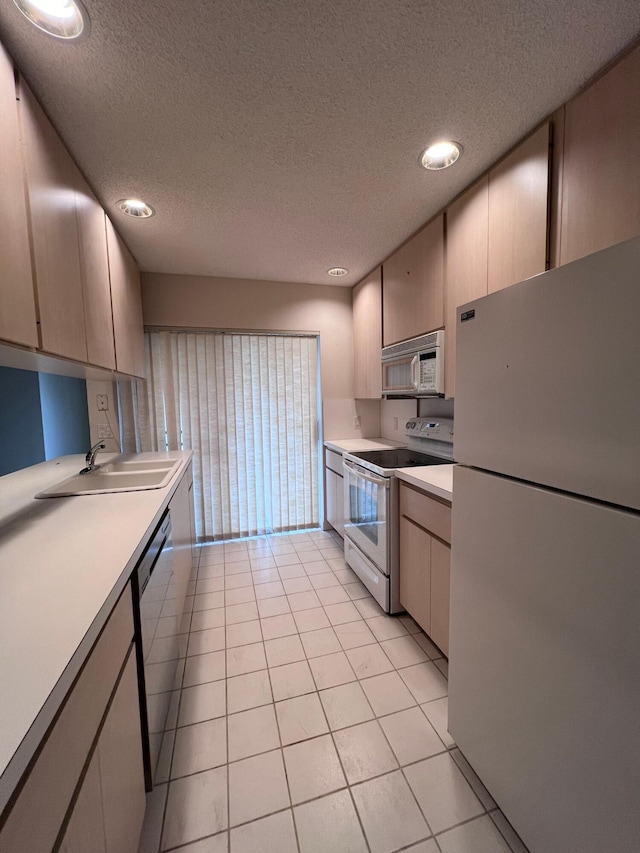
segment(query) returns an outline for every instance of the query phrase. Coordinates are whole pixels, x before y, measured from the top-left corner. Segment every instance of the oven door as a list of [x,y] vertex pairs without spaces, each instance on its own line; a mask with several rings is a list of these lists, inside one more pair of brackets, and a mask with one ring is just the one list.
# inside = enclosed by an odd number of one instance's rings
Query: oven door
[[390,479],[377,475],[362,468],[349,460],[344,460],[345,534],[378,568],[383,574],[388,575],[390,570],[389,539],[389,505]]

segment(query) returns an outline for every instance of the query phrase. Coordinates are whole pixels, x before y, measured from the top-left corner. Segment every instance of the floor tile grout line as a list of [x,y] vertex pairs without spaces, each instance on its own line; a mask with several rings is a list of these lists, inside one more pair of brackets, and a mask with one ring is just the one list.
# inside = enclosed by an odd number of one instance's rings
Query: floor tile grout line
[[[377,646],[381,648],[381,640],[374,636],[374,640],[372,643],[368,643],[365,645],[370,645]],[[295,622],[295,617],[293,620],[296,625],[296,633],[292,635],[284,635],[287,636],[296,636],[300,639],[302,633],[308,633],[306,632],[301,632],[297,626]],[[311,691],[311,695],[316,694],[319,700],[319,695],[321,691],[318,687],[316,682],[316,689],[313,691]],[[308,664],[310,660],[314,659],[316,658],[309,658],[303,645],[303,652],[304,650],[305,656],[304,661]],[[360,684],[360,682],[367,679],[361,679],[357,677],[355,671],[354,673],[353,673],[356,677],[355,681],[346,683],[353,683]],[[270,671],[278,667],[272,667],[267,664],[266,670],[269,674],[269,679],[271,683]],[[329,732],[331,735],[332,741],[337,753],[337,749],[335,746],[335,740],[333,736],[333,731],[329,726]],[[331,630],[334,630],[335,635],[335,629],[336,625],[332,623],[328,618],[328,613],[327,615],[325,610],[325,615],[330,623]],[[284,748],[282,745],[282,739],[280,731],[279,722],[278,724],[278,728],[281,747],[280,748],[281,752]],[[366,622],[366,619],[363,614],[359,610],[359,617],[357,621],[361,620]],[[397,667],[390,660],[390,663],[393,667],[393,671],[397,672],[399,668],[401,669],[406,667]],[[228,672],[225,677],[225,694],[227,689],[227,682],[229,677]],[[265,661],[266,659],[266,649],[264,645],[266,641],[265,641],[263,635],[262,643],[265,654]],[[258,614],[258,621],[260,621],[260,628],[262,632],[262,627],[261,622],[262,618],[270,618],[268,617],[261,617]],[[227,649],[226,644],[226,623],[224,627],[225,631],[225,658]],[[275,713],[275,709],[276,701],[272,696],[271,703],[266,704],[273,704]],[[290,611],[290,615],[294,617],[296,612],[304,612],[302,611]],[[342,646],[342,653],[345,653],[351,649],[346,649]],[[231,829],[230,824],[230,817],[228,820],[228,832]],[[319,606],[324,610],[325,606],[321,601]],[[323,710],[323,714],[325,715],[325,721],[326,719],[326,714],[324,711],[324,707],[321,702],[321,706]],[[379,715],[375,715],[375,719],[376,721],[380,719]],[[430,721],[424,714],[425,718],[430,725],[431,725]],[[342,761],[338,753],[339,760],[342,768]],[[351,787],[352,786],[347,783],[347,787],[350,791]],[[299,742],[306,742],[312,739],[306,739]],[[255,588],[255,581],[252,577],[252,582]],[[427,660],[433,660],[427,654]],[[227,746],[227,758],[229,757],[228,748],[228,743]],[[341,586],[346,585],[338,580]],[[230,716],[227,709],[226,717]],[[356,812],[359,820],[359,814],[356,808]],[[273,690],[273,685],[271,684],[271,689]],[[336,623],[339,624],[348,624],[346,623]],[[287,664],[281,664],[282,667]],[[325,794],[323,796],[327,796],[330,794]],[[313,677],[314,682],[315,684],[315,677]],[[332,689],[330,688],[321,688],[324,689]],[[323,655],[315,657],[323,657]],[[443,751],[447,751],[445,747]],[[366,838],[366,834],[364,834],[365,840]],[[287,595],[286,590],[284,595]],[[311,609],[318,609],[316,608],[308,608]],[[241,623],[233,623],[236,624],[243,624]],[[331,685],[334,686],[341,686],[339,685]],[[304,695],[310,695],[310,694],[301,694]],[[417,703],[419,708],[420,703]],[[321,799],[319,797],[314,799]],[[389,716],[387,715],[380,715],[383,716]],[[308,574],[307,577],[311,577]],[[355,601],[352,598],[351,601]],[[200,612],[199,610],[194,612]],[[246,621],[252,621],[251,619]],[[249,643],[244,645],[250,645]],[[382,650],[384,654],[384,649],[382,649]],[[203,683],[209,683],[208,681]],[[397,713],[396,711],[391,713]],[[368,781],[367,779],[362,781]],[[310,802],[309,800],[304,802]],[[295,824],[295,818],[294,820],[294,826]],[[426,703],[421,703],[422,704],[428,704]],[[342,727],[345,728],[350,728],[348,727]],[[378,778],[376,777],[370,777],[373,778]],[[332,652],[328,654],[333,654]],[[414,664],[409,664],[410,666]],[[375,677],[374,675],[370,677]],[[296,696],[292,698],[297,698]],[[435,701],[434,699],[430,701]],[[385,775],[384,773],[380,775]],[[351,798],[353,802],[353,798],[351,797]],[[191,629],[189,633],[191,633]],[[366,843],[368,844],[368,840]],[[276,719],[277,721],[277,714]],[[228,779],[228,772],[227,777]],[[345,778],[346,780],[346,773]],[[228,727],[227,730],[228,733]],[[286,763],[285,766],[286,769]],[[293,808],[293,806],[290,807]],[[315,587],[314,590],[315,592]],[[184,675],[183,678],[184,680]],[[215,679],[218,680],[220,679]],[[411,706],[414,707],[416,706]],[[227,762],[230,763],[232,762]],[[392,771],[395,772],[397,771]],[[343,789],[338,789],[341,790]],[[290,792],[289,795],[290,797]]]

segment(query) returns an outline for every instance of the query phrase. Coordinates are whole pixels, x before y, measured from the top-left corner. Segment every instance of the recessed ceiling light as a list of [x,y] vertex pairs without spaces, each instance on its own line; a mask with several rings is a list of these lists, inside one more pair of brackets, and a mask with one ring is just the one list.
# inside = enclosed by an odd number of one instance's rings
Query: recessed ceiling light
[[25,17],[41,30],[57,38],[68,40],[75,39],[88,34],[89,26],[89,16],[79,0],[14,0],[15,5]]
[[448,167],[454,164],[459,158],[462,153],[463,149],[461,144],[453,141],[441,141],[430,146],[420,155],[419,160],[420,165],[428,170],[440,170]]
[[335,267],[327,270],[327,273],[331,276],[336,277],[340,277],[348,274],[348,269],[340,267]]
[[123,199],[117,202],[118,208],[123,212],[128,215],[139,218],[148,218],[154,215],[156,211],[149,205],[140,199],[131,198],[127,199]]

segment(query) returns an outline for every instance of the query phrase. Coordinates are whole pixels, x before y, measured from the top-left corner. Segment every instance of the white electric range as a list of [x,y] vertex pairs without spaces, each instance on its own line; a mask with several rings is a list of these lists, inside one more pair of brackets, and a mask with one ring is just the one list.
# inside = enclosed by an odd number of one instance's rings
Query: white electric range
[[345,560],[386,613],[402,612],[399,599],[398,482],[394,472],[401,468],[453,463],[453,419],[413,418],[404,426],[409,446],[402,448],[346,453],[343,457],[344,479],[344,505],[345,513],[344,544]]

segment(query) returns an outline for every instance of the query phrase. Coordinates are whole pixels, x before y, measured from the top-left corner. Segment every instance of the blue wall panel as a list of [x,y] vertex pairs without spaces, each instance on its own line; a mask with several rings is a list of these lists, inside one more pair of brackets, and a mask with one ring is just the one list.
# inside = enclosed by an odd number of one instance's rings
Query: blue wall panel
[[0,476],[45,461],[45,453],[38,374],[36,372],[0,367]]
[[64,455],[78,453],[86,453],[90,446],[90,434],[85,380],[50,374],[40,373],[39,379],[45,454],[47,460]]

